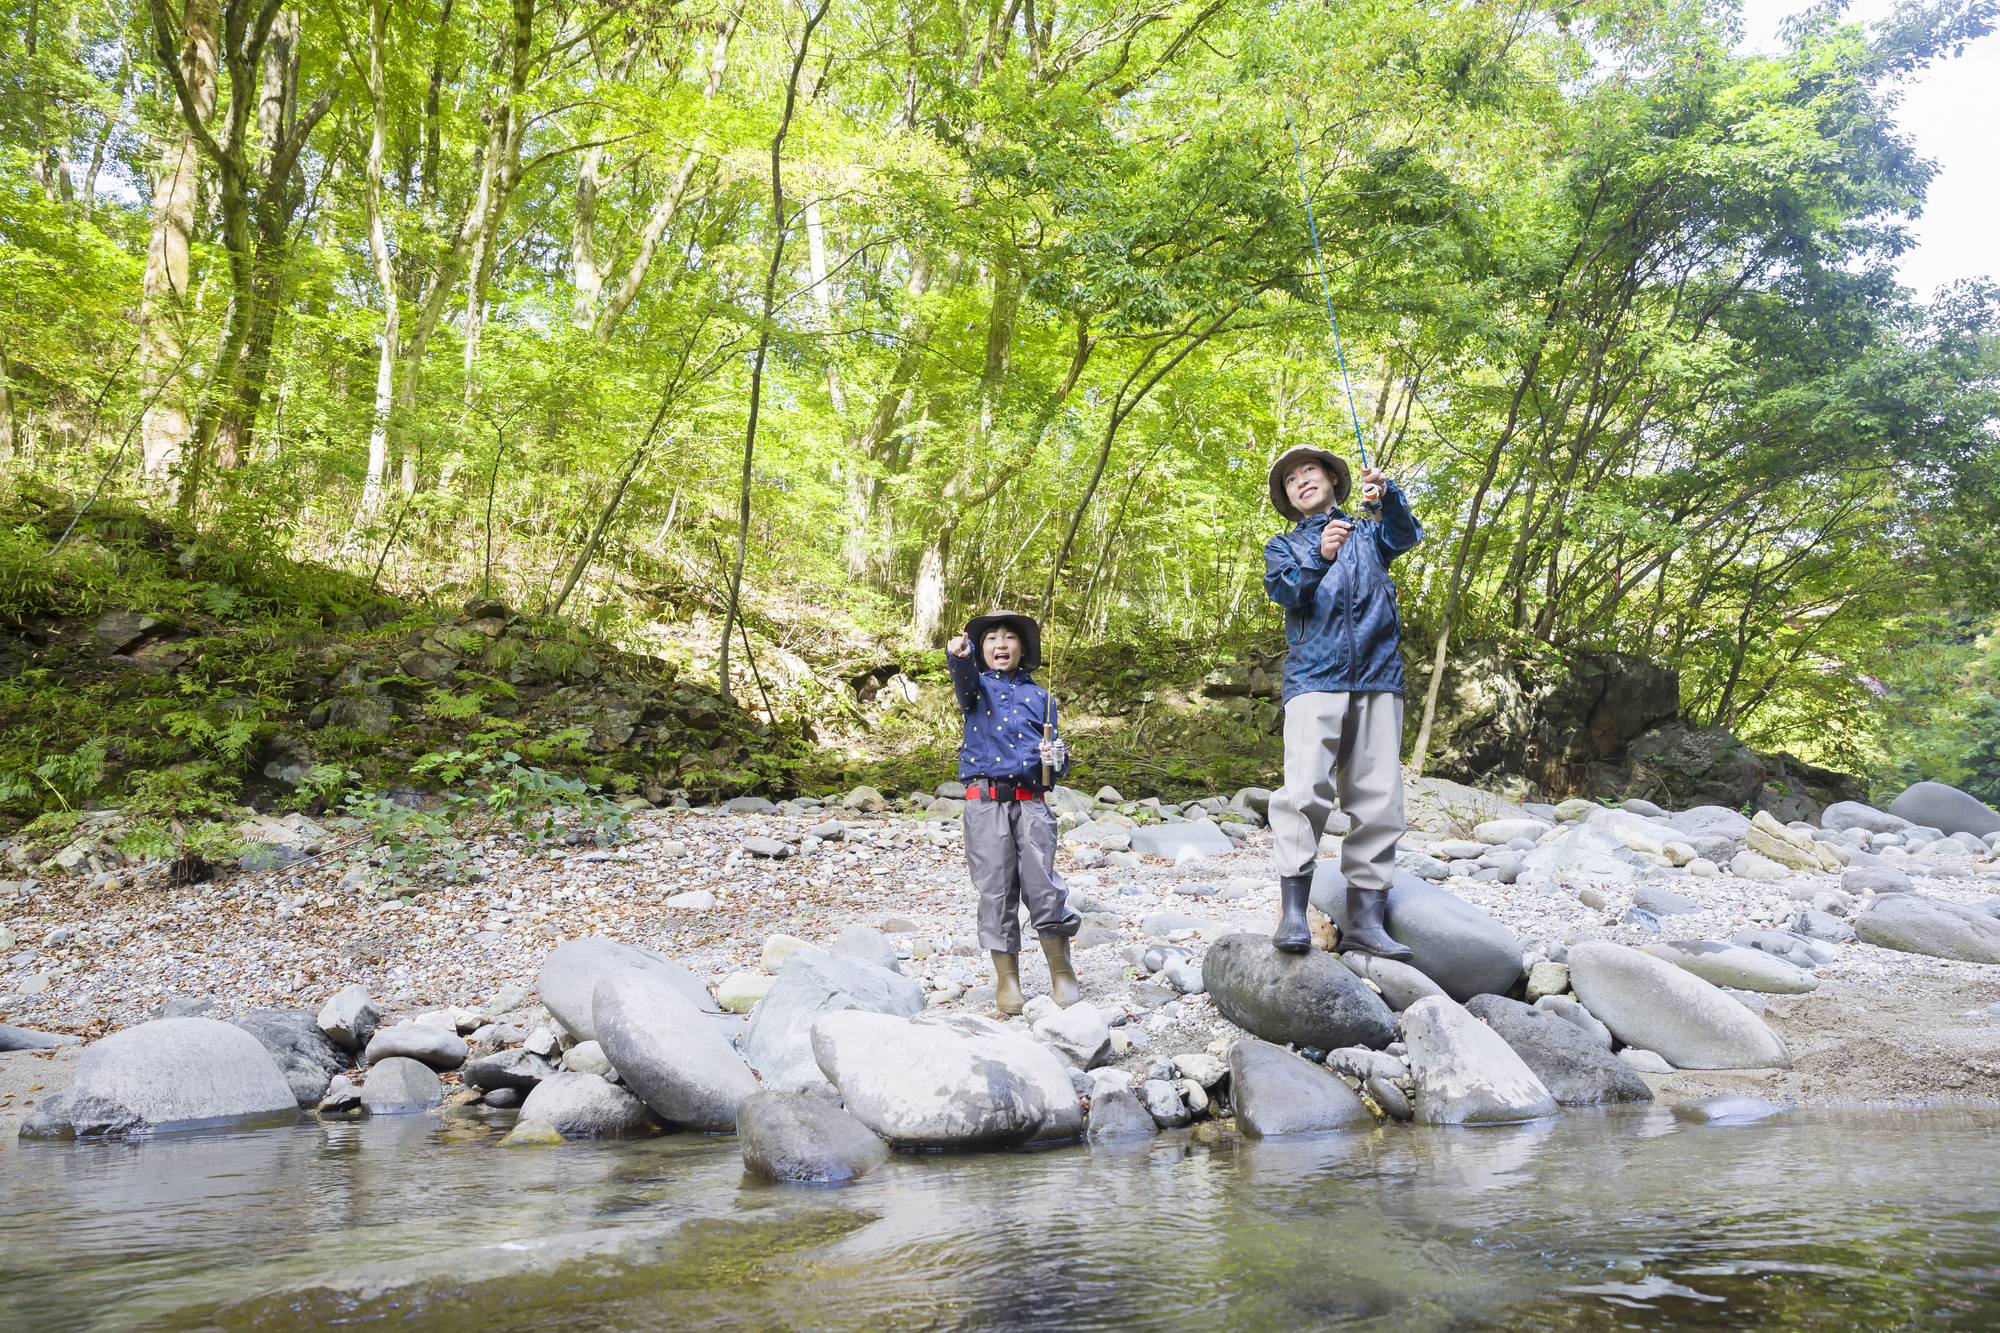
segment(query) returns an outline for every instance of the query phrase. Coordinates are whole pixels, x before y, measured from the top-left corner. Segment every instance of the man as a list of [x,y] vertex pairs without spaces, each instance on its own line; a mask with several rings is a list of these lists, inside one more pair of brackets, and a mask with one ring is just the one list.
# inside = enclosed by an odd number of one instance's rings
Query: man
[[1353,481],[1346,462],[1323,450],[1301,446],[1283,452],[1269,469],[1268,488],[1273,507],[1295,527],[1270,539],[1265,548],[1267,595],[1285,609],[1289,650],[1283,676],[1285,782],[1268,805],[1283,912],[1272,944],[1285,952],[1302,953],[1312,947],[1306,912],[1319,840],[1337,797],[1352,826],[1343,842],[1342,867],[1347,883],[1347,924],[1339,948],[1402,961],[1413,956],[1384,929],[1396,847],[1405,827],[1400,757],[1404,689],[1395,585],[1387,571],[1392,560],[1421,541],[1423,532],[1401,491],[1377,468],[1362,471],[1364,495],[1381,517],[1352,518],[1341,511]]

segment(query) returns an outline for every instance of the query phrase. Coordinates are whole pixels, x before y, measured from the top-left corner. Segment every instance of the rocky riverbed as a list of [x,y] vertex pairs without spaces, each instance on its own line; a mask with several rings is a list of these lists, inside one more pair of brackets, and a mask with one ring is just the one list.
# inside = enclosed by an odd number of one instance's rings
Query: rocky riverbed
[[[1093,1130],[1214,1125],[1221,1132],[1279,1132],[1299,1116],[1456,1120],[1524,1119],[1565,1101],[1751,1094],[1776,1103],[1912,1102],[2000,1096],[2000,863],[1987,839],[1865,808],[1829,807],[1818,826],[1708,809],[1513,806],[1470,789],[1415,783],[1390,926],[1418,951],[1418,969],[1309,954],[1302,974],[1264,944],[1276,906],[1259,790],[1181,807],[1062,791],[1063,867],[1086,922],[1075,948],[1085,1005],[1056,1011],[1032,947],[1022,967],[1032,1004],[1020,1019],[995,1014],[950,791],[892,801],[863,788],[839,802],[740,799],[721,809],[637,811],[629,841],[533,853],[504,835],[477,845],[477,883],[384,899],[367,853],[341,829],[292,820],[287,835],[305,860],[215,883],[170,887],[161,869],[7,882],[0,1022],[116,1049],[154,1019],[237,1019],[276,1059],[277,1084],[263,1078],[253,1043],[215,1047],[212,1020],[182,1031],[188,1059],[244,1060],[243,1114],[284,1097],[330,1114],[456,1106],[485,1113],[559,1104],[557,1133],[667,1125],[724,1129],[741,1094],[761,1084],[772,1095],[836,1092],[880,1137],[911,1147],[1058,1137]],[[915,1040],[944,1075],[983,1052],[1016,1062],[1019,1086],[983,1128],[939,1130],[937,1116],[872,1083]],[[0,1125],[7,1137],[87,1069],[89,1052],[71,1044],[0,1055]],[[1316,929],[1331,946],[1339,913],[1337,836],[1324,843]],[[613,1001],[598,983],[634,964],[652,980]],[[629,1036],[679,1028],[700,1032],[672,1049]],[[871,1017],[821,1022],[843,1008]]]

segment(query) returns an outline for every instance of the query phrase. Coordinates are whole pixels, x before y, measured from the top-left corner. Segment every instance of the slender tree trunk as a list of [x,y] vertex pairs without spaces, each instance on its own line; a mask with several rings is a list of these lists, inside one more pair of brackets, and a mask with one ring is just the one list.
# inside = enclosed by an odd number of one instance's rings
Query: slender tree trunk
[[366,477],[362,501],[363,512],[373,514],[379,510],[383,501],[390,455],[390,429],[395,400],[395,373],[400,345],[400,296],[388,247],[382,207],[382,167],[387,141],[387,105],[384,51],[389,0],[370,0],[367,87],[371,111],[371,135],[365,169],[364,199],[370,254],[383,304],[383,321],[378,350],[378,365]]

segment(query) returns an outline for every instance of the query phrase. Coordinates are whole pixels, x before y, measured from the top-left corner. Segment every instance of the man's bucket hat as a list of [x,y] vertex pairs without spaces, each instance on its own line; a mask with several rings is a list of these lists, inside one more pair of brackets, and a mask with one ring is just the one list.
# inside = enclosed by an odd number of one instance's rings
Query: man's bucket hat
[[992,629],[1003,626],[1011,629],[1021,638],[1023,647],[1020,669],[1034,670],[1042,666],[1040,628],[1034,619],[1022,613],[1001,609],[973,618],[968,624],[965,631],[976,661],[984,668],[984,660],[981,646],[984,636]]
[[1313,446],[1296,446],[1281,453],[1271,465],[1268,481],[1269,497],[1273,506],[1281,516],[1295,523],[1301,521],[1303,517],[1290,502],[1285,490],[1285,479],[1295,467],[1304,462],[1316,462],[1325,468],[1333,484],[1335,505],[1344,505],[1351,490],[1351,472],[1347,462],[1327,451]]

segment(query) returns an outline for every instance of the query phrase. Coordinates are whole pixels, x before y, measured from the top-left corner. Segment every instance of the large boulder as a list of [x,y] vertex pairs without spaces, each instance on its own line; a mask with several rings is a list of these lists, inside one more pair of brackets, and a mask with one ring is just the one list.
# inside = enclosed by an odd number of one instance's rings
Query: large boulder
[[1755,797],[1769,773],[1766,762],[1725,727],[1694,727],[1675,719],[1646,732],[1633,741],[1628,751],[1631,769],[1653,780],[1656,790],[1664,789],[1666,803],[1687,808],[1706,804],[1735,809]]
[[1852,921],[1856,935],[1865,943],[1899,951],[1979,963],[2000,963],[2000,921],[1980,910],[1912,893],[1895,893],[1879,897]]
[[[1386,928],[1391,936],[1414,952],[1409,964],[1435,982],[1452,998],[1461,1001],[1479,993],[1505,993],[1521,975],[1522,950],[1516,936],[1492,917],[1449,891],[1399,871],[1389,892]],[[1345,881],[1334,861],[1320,861],[1314,875],[1311,902],[1343,929],[1347,927]],[[1365,1044],[1345,1040],[1341,1045]]]
[[258,1122],[285,1123],[297,1120],[298,1098],[263,1045],[249,1032],[223,1021],[191,1017],[162,1019],[125,1028],[88,1046],[80,1057],[66,1110],[74,1133],[83,1136],[181,1130]]
[[348,1052],[359,1052],[366,1047],[380,1019],[380,1013],[366,987],[357,983],[349,985],[328,999],[317,1015],[316,1023],[335,1045]]
[[823,1013],[812,1024],[811,1041],[816,1062],[851,1114],[894,1146],[916,1148],[975,1148],[1079,1137],[1085,1128],[1077,1094],[1061,1062],[1048,1047],[1006,1031],[1001,1025],[968,1014],[935,1020],[853,1010]]
[[1385,1002],[1331,955],[1315,949],[1302,954],[1283,953],[1272,947],[1269,936],[1241,933],[1224,936],[1209,948],[1201,970],[1207,993],[1223,1017],[1266,1041],[1327,1049],[1355,1045],[1379,1048],[1393,1039],[1395,1021]]
[[1855,829],[1874,834],[1896,833],[1913,826],[1912,821],[1861,802],[1845,801],[1827,806],[1821,816],[1821,827],[1835,831]]
[[1430,1124],[1505,1124],[1540,1118],[1556,1113],[1558,1103],[1549,1090],[1505,1040],[1458,1004],[1444,997],[1431,997],[1418,1001],[1401,1014],[1401,1029],[1416,1086],[1415,1119]]
[[603,1137],[645,1132],[653,1127],[645,1105],[637,1096],[593,1073],[559,1072],[538,1084],[525,1098],[519,1110],[519,1121],[541,1121],[566,1137]]
[[1496,995],[1481,995],[1468,1002],[1465,1010],[1485,1023],[1508,1044],[1562,1106],[1649,1101],[1653,1097],[1650,1088],[1630,1065],[1616,1057],[1603,1043],[1560,1015]]
[[745,1168],[753,1174],[772,1180],[807,1183],[831,1183],[857,1178],[885,1161],[888,1145],[853,1116],[827,1099],[760,1090],[746,1097],[733,1114]]
[[590,937],[565,943],[550,954],[538,971],[536,987],[546,1009],[578,1043],[597,1039],[592,1016],[594,989],[604,974],[621,966],[655,973],[689,1000],[699,1011],[720,1012],[719,1006],[699,978],[675,961],[657,953],[609,939]]
[[[1570,890],[1628,884],[1650,874],[1652,868],[1634,853],[1615,829],[1592,824],[1579,827],[1522,855],[1521,867],[1542,872],[1554,883]],[[1670,838],[1665,829],[1655,830]]]
[[506,1089],[525,1093],[557,1073],[557,1067],[541,1056],[523,1047],[499,1052],[467,1063],[460,1070],[461,1081],[465,1086],[482,1091]]
[[464,1064],[469,1053],[468,1045],[454,1034],[425,1023],[407,1022],[390,1027],[376,1029],[361,1059],[361,1064],[370,1065],[390,1057],[415,1058],[438,1071],[454,1070]]
[[1717,805],[1703,805],[1667,815],[1665,820],[1686,837],[1720,837],[1740,841],[1747,833],[1751,820],[1737,810]]
[[814,1021],[823,1014],[851,1010],[909,1017],[922,1011],[927,1001],[918,981],[857,961],[802,951],[791,956],[780,975],[753,1012],[742,1046],[743,1055],[766,1089],[831,1097],[833,1091],[813,1055],[811,1031]]
[[1593,940],[1576,943],[1568,951],[1572,987],[1580,1002],[1624,1044],[1657,1052],[1674,1067],[1684,1069],[1791,1068],[1791,1055],[1784,1042],[1757,1015],[1713,985],[1663,959],[1614,943]]
[[713,1024],[658,972],[626,968],[611,971],[600,978],[593,997],[593,1022],[599,1044],[624,1083],[670,1126],[697,1131],[726,1132],[736,1129],[737,1105],[758,1090],[757,1080],[739,1053]]
[[47,1033],[0,1023],[0,1053],[27,1050],[49,1049],[62,1046],[81,1044],[82,1039],[72,1035]]
[[1945,784],[1933,782],[1920,782],[1908,788],[1891,803],[1889,812],[1919,826],[1935,827],[1946,835],[1965,831],[1982,839],[2000,830],[2000,812],[1967,793]]
[[849,958],[901,974],[901,970],[895,948],[882,931],[862,925],[855,925],[842,930],[824,951],[831,956]]
[[362,1107],[371,1115],[423,1113],[439,1105],[443,1099],[443,1087],[437,1075],[428,1065],[408,1057],[392,1056],[373,1064],[368,1071],[360,1098]]
[[1231,1043],[1228,1053],[1232,1105],[1238,1126],[1247,1134],[1261,1138],[1287,1134],[1374,1128],[1377,1120],[1359,1096],[1337,1074],[1268,1042],[1243,1039]]
[[1758,949],[1709,941],[1681,940],[1643,945],[1642,951],[1663,959],[1716,986],[1776,994],[1802,994],[1818,989],[1820,979],[1790,962]]
[[235,1025],[250,1033],[264,1046],[291,1087],[299,1106],[317,1106],[334,1074],[349,1067],[351,1062],[319,1025],[316,1014],[310,1011],[254,1010],[234,1020]]

